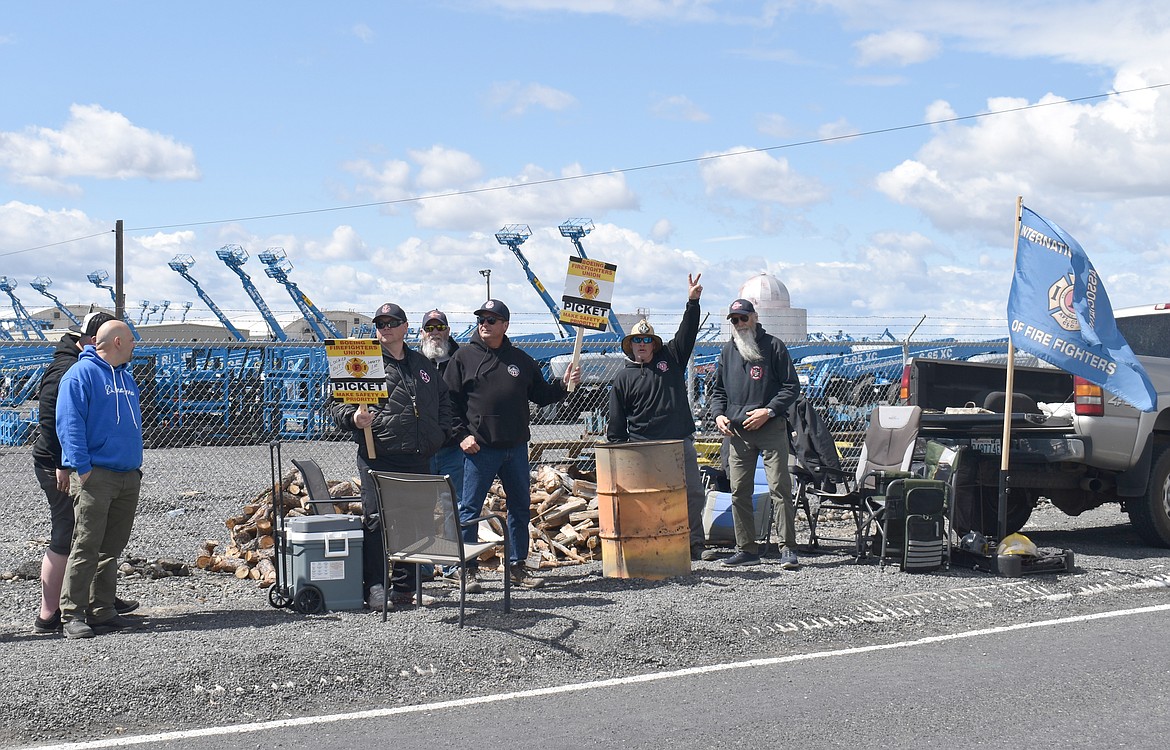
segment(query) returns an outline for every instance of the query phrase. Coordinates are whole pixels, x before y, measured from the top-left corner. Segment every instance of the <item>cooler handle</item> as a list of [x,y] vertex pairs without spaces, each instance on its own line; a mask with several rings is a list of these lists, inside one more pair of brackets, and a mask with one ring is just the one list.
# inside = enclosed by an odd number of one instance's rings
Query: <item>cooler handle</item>
[[[347,532],[340,532],[332,533],[326,532],[324,539],[324,558],[344,557],[348,557],[349,553],[349,538]],[[344,542],[340,549],[333,549],[331,542],[337,541]]]

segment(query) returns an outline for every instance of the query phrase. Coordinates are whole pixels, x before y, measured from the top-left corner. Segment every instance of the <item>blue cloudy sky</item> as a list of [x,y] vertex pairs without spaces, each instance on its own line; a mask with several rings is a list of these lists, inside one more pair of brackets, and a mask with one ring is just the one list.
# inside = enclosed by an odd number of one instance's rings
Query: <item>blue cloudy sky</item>
[[[121,218],[126,228],[127,303],[194,300],[191,318],[211,316],[167,262],[179,253],[196,258],[191,272],[230,316],[245,326],[260,322],[240,282],[214,255],[226,243],[240,244],[253,255],[245,266],[273,310],[291,320],[294,305],[254,256],[270,247],[283,247],[295,267],[290,275],[319,307],[369,311],[389,299],[415,316],[436,304],[465,319],[486,294],[481,269],[491,268],[492,295],[508,301],[519,323],[552,322],[516,260],[493,236],[503,224],[527,223],[533,234],[523,248],[535,272],[559,299],[572,246],[555,228],[569,217],[591,217],[596,229],[583,241],[590,256],[618,264],[614,307],[672,317],[682,305],[688,272],[701,272],[711,309],[725,305],[754,273],[770,272],[783,281],[816,330],[906,333],[926,314],[923,333],[1000,331],[1010,279],[1015,196],[1077,237],[1103,276],[1115,307],[1170,298],[1170,85],[1170,7],[1164,0],[916,2],[885,0],[432,0],[428,2],[6,2],[0,18],[0,269],[30,310],[48,303],[27,284],[44,275],[64,302],[109,302],[85,274],[113,267],[113,225]],[[11,317],[8,297],[0,295],[0,317]]]

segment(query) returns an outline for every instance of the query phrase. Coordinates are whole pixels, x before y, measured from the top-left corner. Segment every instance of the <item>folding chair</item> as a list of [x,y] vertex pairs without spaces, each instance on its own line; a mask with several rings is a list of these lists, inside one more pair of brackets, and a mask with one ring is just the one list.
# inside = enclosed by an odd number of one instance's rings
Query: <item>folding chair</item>
[[[818,501],[809,522],[815,538],[854,542],[856,560],[860,562],[868,556],[867,528],[872,524],[875,503],[869,503],[870,498],[883,496],[889,483],[897,479],[912,478],[910,468],[918,433],[922,409],[917,406],[898,406],[880,405],[871,412],[867,431],[855,471],[852,476],[843,470],[825,467],[821,474],[836,482],[832,491],[805,482],[799,491]],[[826,537],[818,530],[821,525],[821,513],[826,510],[841,510],[851,515],[854,532],[852,538]]]
[[[375,483],[379,504],[378,516],[386,551],[383,586],[387,593],[381,616],[386,619],[390,588],[389,576],[392,563],[416,563],[415,598],[417,608],[422,603],[422,577],[419,564],[444,565],[458,565],[460,574],[460,597],[459,626],[463,627],[466,599],[467,563],[495,546],[493,542],[464,543],[461,531],[466,528],[478,527],[480,521],[492,518],[490,514],[463,522],[459,521],[457,500],[448,476],[427,475],[373,471],[368,472]],[[510,575],[504,575],[504,613],[510,612]],[[507,535],[504,536],[503,560],[510,560]]]
[[331,496],[325,476],[316,462],[311,459],[294,459],[292,463],[300,473],[309,498],[308,505],[312,513],[318,515],[336,512],[334,507],[336,503],[345,503],[362,500],[360,496]]

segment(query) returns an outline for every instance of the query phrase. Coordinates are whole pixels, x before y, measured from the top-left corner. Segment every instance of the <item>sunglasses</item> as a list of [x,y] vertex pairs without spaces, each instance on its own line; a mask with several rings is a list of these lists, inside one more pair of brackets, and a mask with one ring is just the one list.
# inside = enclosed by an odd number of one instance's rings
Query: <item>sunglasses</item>
[[476,320],[478,325],[494,325],[502,319],[491,317],[477,316]]
[[404,324],[405,321],[399,320],[392,320],[390,321],[380,321],[382,322],[375,321],[374,325],[378,330],[389,329],[394,329]]
[[746,322],[749,320],[749,316],[745,315],[730,315],[729,320],[734,324]]
[[634,344],[652,344],[654,341],[654,337],[650,336],[632,336],[630,341]]
[[444,331],[448,330],[448,326],[443,324],[428,324],[424,326],[424,331],[429,332],[440,331]]

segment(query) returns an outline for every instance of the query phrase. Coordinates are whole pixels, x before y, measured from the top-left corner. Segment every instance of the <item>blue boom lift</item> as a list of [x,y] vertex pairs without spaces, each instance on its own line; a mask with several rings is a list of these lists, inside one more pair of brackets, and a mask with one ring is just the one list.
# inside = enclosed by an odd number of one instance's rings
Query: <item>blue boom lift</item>
[[[104,270],[100,269],[87,274],[87,279],[97,287],[108,290],[115,310],[117,309],[117,298],[115,289],[104,282],[109,278],[109,274]],[[128,313],[123,309],[123,320],[130,329],[133,336],[136,341],[142,340],[134,324],[130,319]]]
[[282,341],[287,341],[288,337],[276,319],[247,274],[242,267],[248,258],[248,254],[242,246],[234,244],[229,244],[224,246],[216,252],[218,258],[222,261],[238,275],[246,292],[252,300],[267,324],[275,340]]
[[[194,287],[197,294],[237,341],[245,341],[246,337],[238,330],[202,288],[196,279],[189,274],[188,270],[195,262],[192,256],[187,254],[181,254],[175,256],[168,264],[171,269],[177,272]],[[186,310],[190,309],[191,303],[185,303],[184,322],[186,317]]]
[[293,268],[292,263],[288,260],[284,249],[279,247],[271,247],[257,257],[266,265],[265,274],[284,285],[292,299],[319,340],[345,338],[340,332],[287,275]]

